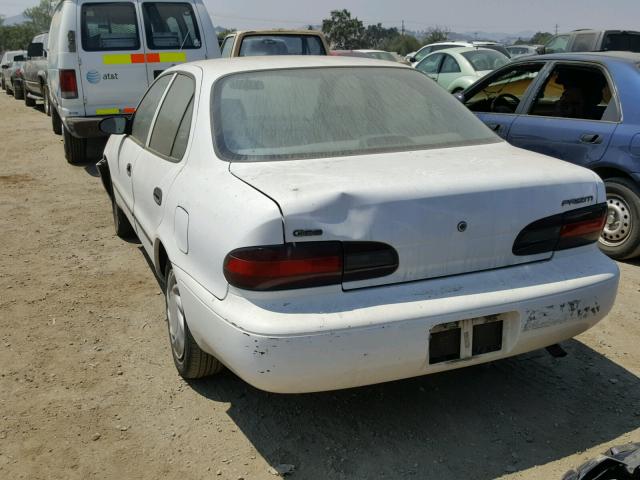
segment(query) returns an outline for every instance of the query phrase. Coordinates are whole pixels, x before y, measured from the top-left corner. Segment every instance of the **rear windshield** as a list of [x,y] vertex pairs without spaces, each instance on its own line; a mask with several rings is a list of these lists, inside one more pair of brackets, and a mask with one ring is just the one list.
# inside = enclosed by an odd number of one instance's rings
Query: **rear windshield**
[[239,56],[256,56],[279,55],[327,55],[320,37],[308,35],[254,35],[244,37],[240,49]]
[[135,9],[133,3],[119,2],[109,3],[87,3],[82,5],[81,14],[82,20],[81,29],[83,50],[88,51],[102,51],[135,50],[140,49],[140,43]]
[[366,56],[372,58],[381,60],[396,61],[396,59],[391,53],[382,51],[378,51],[380,52],[364,52]]
[[147,43],[151,49],[199,49],[202,45],[199,31],[193,9],[189,3],[171,3],[159,2],[157,3],[143,3],[143,12]]
[[476,71],[488,71],[497,69],[509,62],[508,57],[494,50],[486,50],[481,50],[471,51],[462,53],[462,56],[468,60]]
[[603,42],[602,50],[607,51],[625,51],[640,52],[640,34],[634,33],[607,33]]
[[427,77],[412,69],[388,67],[348,67],[344,68],[315,68],[237,73],[221,79],[215,83],[212,109],[216,150],[222,158],[233,161],[282,160],[418,150],[496,142],[498,138],[456,99]]

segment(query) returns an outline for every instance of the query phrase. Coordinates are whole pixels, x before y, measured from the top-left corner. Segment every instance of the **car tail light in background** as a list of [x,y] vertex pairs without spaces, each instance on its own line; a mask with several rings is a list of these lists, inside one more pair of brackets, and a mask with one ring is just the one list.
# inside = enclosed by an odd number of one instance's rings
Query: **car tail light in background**
[[268,291],[303,288],[340,284],[344,281],[362,280],[388,275],[397,269],[398,259],[396,251],[388,245],[376,242],[333,242],[310,242],[290,243],[282,245],[252,247],[237,249],[228,254],[224,262],[224,276],[230,284],[241,289],[260,291]]
[[605,203],[570,211],[545,218],[532,223],[520,232],[513,246],[513,253],[520,256],[537,254],[573,248],[597,242],[606,221],[607,207]]
[[69,99],[73,99],[78,98],[78,91],[77,84],[76,73],[74,69],[59,69],[59,80],[62,98]]

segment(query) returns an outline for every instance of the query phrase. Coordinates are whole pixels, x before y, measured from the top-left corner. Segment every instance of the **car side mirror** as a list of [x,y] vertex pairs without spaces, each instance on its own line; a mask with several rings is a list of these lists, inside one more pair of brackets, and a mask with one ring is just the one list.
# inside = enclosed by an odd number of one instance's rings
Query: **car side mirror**
[[417,60],[415,56],[411,56],[413,57],[409,57],[408,61],[411,63],[415,63]]
[[462,92],[458,92],[454,94],[454,97],[462,103],[464,104],[465,100],[465,97],[463,93]]
[[536,48],[536,52],[540,55],[544,55],[546,53],[546,49],[545,46],[540,46]]
[[107,117],[99,122],[99,130],[104,133],[111,135],[129,135],[131,132],[131,121],[124,117]]

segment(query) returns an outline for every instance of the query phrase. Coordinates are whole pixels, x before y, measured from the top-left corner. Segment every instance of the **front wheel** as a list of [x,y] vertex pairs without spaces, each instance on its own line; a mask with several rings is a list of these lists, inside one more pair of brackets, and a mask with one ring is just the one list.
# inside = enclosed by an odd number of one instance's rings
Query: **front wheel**
[[86,159],[86,139],[73,136],[64,125],[62,126],[63,134],[65,157],[70,164],[78,164],[84,162]]
[[610,178],[605,181],[607,195],[608,213],[604,229],[600,238],[600,248],[607,255],[617,260],[626,260],[640,255],[640,188],[631,180],[624,178]]
[[170,262],[166,271],[165,293],[168,327],[173,359],[179,374],[186,379],[200,378],[218,373],[222,370],[223,366],[216,358],[201,350],[189,330],[184,311],[178,284]]

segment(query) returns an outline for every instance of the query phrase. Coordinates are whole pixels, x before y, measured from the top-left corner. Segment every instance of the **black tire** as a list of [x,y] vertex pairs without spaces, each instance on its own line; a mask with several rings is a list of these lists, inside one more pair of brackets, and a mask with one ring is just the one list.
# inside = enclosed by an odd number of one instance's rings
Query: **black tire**
[[170,297],[174,288],[178,292],[178,285],[173,272],[172,267],[169,261],[165,273],[165,300],[167,312],[167,322],[172,355],[176,368],[181,376],[186,379],[194,379],[209,376],[218,373],[223,369],[223,365],[214,357],[201,350],[197,343],[190,332],[186,318],[182,312],[184,339],[184,345],[182,351],[177,351],[177,348],[172,339],[170,314],[176,315],[170,308]]
[[24,98],[24,91],[21,85],[14,84],[13,87],[13,93],[14,99],[19,100],[23,100]]
[[42,85],[43,101],[43,109],[44,113],[48,116],[51,116],[51,107],[49,94],[47,85]]
[[617,260],[627,260],[640,255],[640,187],[630,179],[616,177],[605,180],[609,213],[607,221],[599,243],[602,251],[609,256]]
[[77,138],[70,133],[64,125],[62,126],[63,134],[65,157],[70,164],[78,164],[86,161],[86,139]]
[[1,90],[6,90],[6,85],[4,77],[4,75],[2,75],[2,80],[1,78],[0,87],[3,89]]
[[51,111],[51,118],[52,128],[53,132],[57,135],[61,135],[62,133],[62,122],[60,117],[55,107],[52,106],[50,107]]
[[6,88],[5,92],[7,95],[14,96],[15,99],[15,86],[13,90],[7,85],[4,87]]
[[135,232],[129,220],[124,212],[117,204],[114,196],[112,194],[112,209],[115,231],[116,235],[120,238],[125,239],[130,239],[135,237]]
[[26,88],[23,88],[23,96],[25,104],[25,106],[29,107],[33,107],[36,105],[36,101],[33,99],[29,97],[28,92]]

